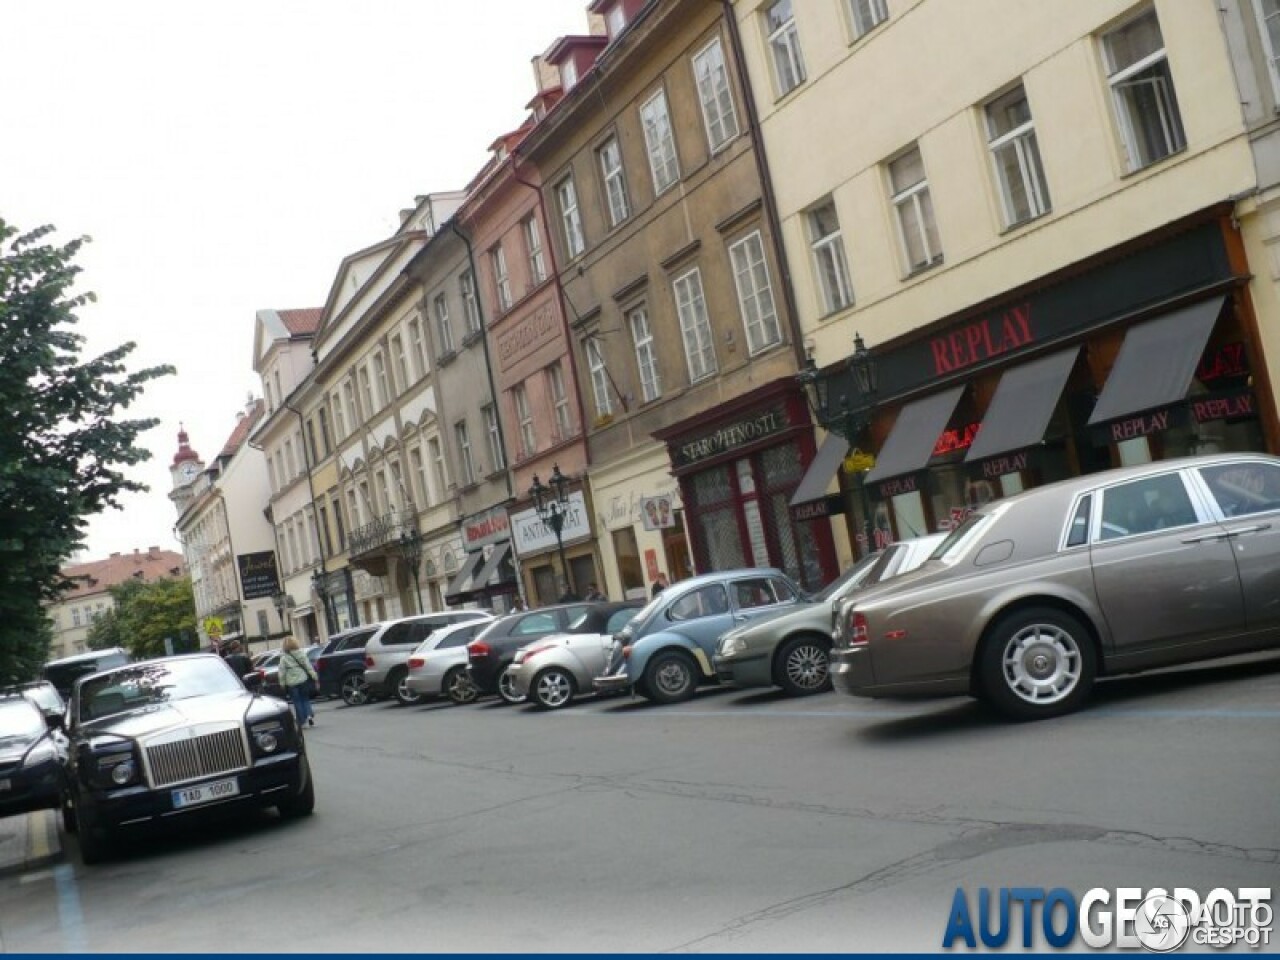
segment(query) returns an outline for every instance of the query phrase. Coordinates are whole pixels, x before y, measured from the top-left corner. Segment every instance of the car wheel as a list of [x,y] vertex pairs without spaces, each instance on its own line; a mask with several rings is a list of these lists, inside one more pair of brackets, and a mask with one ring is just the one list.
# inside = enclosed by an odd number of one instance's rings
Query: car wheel
[[287,819],[293,819],[307,816],[313,813],[315,804],[314,782],[311,773],[308,759],[303,755],[300,765],[300,773],[304,782],[301,791],[296,794],[292,794],[286,799],[277,804],[277,810],[281,817]]
[[535,678],[531,686],[531,695],[534,703],[543,709],[553,710],[562,708],[570,703],[575,693],[575,683],[571,674],[559,667],[551,667],[540,672]]
[[692,661],[686,654],[674,650],[656,655],[647,665],[644,676],[644,695],[653,702],[665,704],[686,700],[693,695],[696,682],[695,667]]
[[78,826],[77,833],[82,860],[85,865],[92,865],[100,863],[107,858],[110,848],[110,839],[105,829],[100,826],[88,807],[83,801],[83,794],[77,794],[75,815]]
[[1087,697],[1096,673],[1096,652],[1089,632],[1077,617],[1049,608],[1033,608],[1015,612],[995,625],[982,649],[980,672],[982,694],[1001,712],[1018,720],[1040,719],[1065,714],[1078,708]]
[[498,679],[498,692],[503,701],[509,704],[518,704],[526,701],[527,697],[518,693],[515,688],[511,674],[511,667],[509,666],[503,670]]
[[365,704],[369,701],[367,686],[362,675],[356,672],[349,672],[342,678],[340,686],[340,694],[345,704],[349,706],[357,706]]
[[478,696],[478,691],[471,679],[466,667],[456,666],[449,670],[443,678],[442,687],[447,698],[454,704],[462,705],[474,702]]
[[390,677],[390,684],[394,691],[395,698],[401,706],[413,706],[422,702],[423,696],[408,686],[409,675],[407,670],[395,670]]
[[810,636],[800,636],[787,641],[779,650],[775,675],[777,684],[788,696],[802,696],[814,694],[831,688],[829,661],[830,643]]

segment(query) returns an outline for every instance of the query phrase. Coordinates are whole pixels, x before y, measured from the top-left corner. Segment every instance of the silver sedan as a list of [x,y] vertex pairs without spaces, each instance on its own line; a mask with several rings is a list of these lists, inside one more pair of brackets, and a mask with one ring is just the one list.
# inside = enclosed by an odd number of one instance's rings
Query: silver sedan
[[470,703],[476,699],[477,692],[467,672],[468,660],[466,644],[493,621],[492,615],[436,630],[414,650],[408,661],[409,672],[405,682],[409,689],[418,695],[430,698],[447,697],[452,702],[459,704]]
[[973,695],[987,699],[1005,714],[1026,719],[1063,714],[1082,705],[1096,676],[1129,673],[1177,663],[1280,646],[1280,458],[1249,454],[1224,454],[1154,463],[1093,474],[1042,487],[986,505],[955,530],[924,567],[856,595],[841,605],[832,655],[832,682],[843,693],[867,697]]

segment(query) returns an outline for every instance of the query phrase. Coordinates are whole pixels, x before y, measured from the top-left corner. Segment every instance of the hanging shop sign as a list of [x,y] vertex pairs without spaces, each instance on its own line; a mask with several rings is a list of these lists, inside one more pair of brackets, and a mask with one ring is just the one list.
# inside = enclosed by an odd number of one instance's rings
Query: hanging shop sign
[[[550,549],[557,547],[557,539],[553,530],[540,519],[536,510],[531,508],[511,516],[512,543],[518,555],[523,557]],[[564,514],[564,524],[561,531],[561,540],[566,543],[592,535],[590,522],[583,493],[579,490],[569,495]]]
[[709,460],[726,453],[746,447],[781,434],[791,426],[786,408],[780,405],[773,408],[755,412],[744,418],[724,425],[709,433],[671,446],[672,464],[678,468]]
[[241,582],[243,597],[245,601],[272,597],[281,591],[278,575],[274,550],[255,553],[237,555],[237,564]]
[[654,531],[675,527],[675,511],[672,496],[668,494],[659,496],[641,498],[641,514],[643,522],[643,526],[646,531]]
[[494,507],[465,518],[462,522],[462,532],[465,548],[469,551],[474,550],[486,545],[510,539],[510,520],[505,507]]

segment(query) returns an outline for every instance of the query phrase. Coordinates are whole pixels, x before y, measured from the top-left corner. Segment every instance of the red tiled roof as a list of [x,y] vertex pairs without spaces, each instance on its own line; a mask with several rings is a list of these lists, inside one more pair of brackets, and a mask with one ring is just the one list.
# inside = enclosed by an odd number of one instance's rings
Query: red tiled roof
[[279,310],[278,314],[291,336],[302,336],[316,333],[323,313],[323,308],[307,308],[304,309]]
[[106,559],[66,566],[61,571],[63,576],[74,581],[76,585],[62,594],[60,599],[64,601],[92,594],[103,593],[110,587],[134,578],[150,581],[186,574],[184,558],[177,552],[150,547],[145,553],[137,550],[131,554],[115,554]]
[[262,417],[265,411],[265,406],[262,399],[256,399],[250,412],[241,416],[218,457],[229,457],[234,455],[243,444],[256,424]]

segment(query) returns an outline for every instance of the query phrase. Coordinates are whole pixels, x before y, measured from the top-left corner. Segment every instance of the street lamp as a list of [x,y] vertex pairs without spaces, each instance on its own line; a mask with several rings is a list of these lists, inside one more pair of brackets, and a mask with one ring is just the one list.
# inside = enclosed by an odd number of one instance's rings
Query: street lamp
[[[876,363],[859,333],[854,334],[854,350],[841,369],[826,374],[819,370],[811,354],[796,378],[802,387],[816,422],[825,429],[842,437],[851,449],[856,450],[860,438],[871,422],[878,388],[878,375]],[[864,535],[869,548],[871,519],[862,473],[858,471],[856,478],[863,515]],[[847,387],[853,387],[856,396],[852,402],[846,390],[839,394],[838,404],[832,404],[831,382],[843,373]]]
[[291,598],[284,590],[279,590],[273,595],[272,600],[279,618],[282,632],[287,632],[285,621],[285,613],[289,606]]
[[329,602],[328,582],[322,570],[318,569],[312,573],[312,586],[316,595],[320,600],[325,617],[326,629],[326,634],[332,634],[335,629],[335,620]]
[[402,530],[396,543],[400,556],[405,564],[409,567],[413,578],[419,614],[424,612],[420,583],[420,577],[419,568],[423,552],[423,539],[417,528],[413,527],[407,530]]
[[571,573],[567,565],[562,536],[568,505],[568,491],[569,479],[562,474],[556,463],[547,485],[543,484],[535,473],[529,492],[539,519],[555,534],[562,569],[568,592],[573,596],[577,596]]

